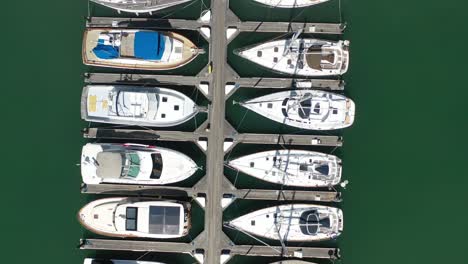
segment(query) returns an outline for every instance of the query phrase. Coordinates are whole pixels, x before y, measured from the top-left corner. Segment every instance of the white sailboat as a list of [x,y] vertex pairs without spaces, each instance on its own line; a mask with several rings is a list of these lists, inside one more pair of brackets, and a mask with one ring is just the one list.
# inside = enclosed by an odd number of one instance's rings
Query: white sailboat
[[85,258],[83,264],[163,264],[165,263],[151,261],[131,260],[127,260],[109,259],[105,259],[89,258]]
[[120,197],[118,198],[106,198],[97,200],[89,203],[82,208],[78,214],[78,219],[83,226],[89,230],[100,235],[127,238],[145,238],[166,239],[182,237],[188,234],[190,227],[190,203],[158,200],[149,200],[137,198]]
[[272,240],[295,242],[306,242],[326,240],[335,238],[339,236],[343,229],[343,215],[340,209],[326,206],[305,204],[287,204],[261,209],[242,216],[228,222],[228,225],[234,228],[247,233]]
[[101,184],[105,183],[114,184],[162,185],[174,183],[182,181],[188,178],[194,174],[198,168],[196,164],[191,158],[180,152],[173,150],[164,148],[145,145],[130,144],[88,143],[82,148],[81,163],[81,172],[84,184]]
[[196,58],[199,54],[204,52],[186,37],[174,32],[137,29],[92,28],[87,28],[84,34],[82,55],[84,64],[92,66],[116,68],[142,70],[168,70],[178,68],[184,66]]
[[336,185],[340,182],[342,169],[341,164],[341,160],[335,156],[312,151],[298,150],[291,150],[281,149],[256,153],[240,157],[234,160],[228,161],[228,165],[244,173],[262,180],[269,182],[286,186],[309,187],[324,187]]
[[253,0],[255,1],[262,4],[275,8],[301,8],[319,4],[325,2],[330,1],[328,0]]
[[245,59],[249,60],[264,67],[283,74],[314,77],[325,76],[340,75],[347,72],[349,63],[349,41],[332,41],[307,38],[300,38],[298,33],[293,38],[270,41],[240,49],[233,52]]
[[310,130],[332,130],[339,129],[351,126],[354,122],[355,108],[354,102],[342,95],[318,90],[291,90],[274,93],[256,98],[240,103],[240,105],[276,122],[290,126]]
[[192,1],[193,0],[90,0],[96,3],[116,10],[120,13],[121,11],[126,12],[134,13],[137,15],[141,13],[150,13],[162,10],[171,7]]
[[171,89],[156,87],[122,86],[124,85],[88,85],[83,88],[81,103],[81,115],[83,120],[94,122],[119,124],[124,125],[149,126],[162,127],[175,126],[183,123],[194,117],[199,111],[197,105],[187,96],[177,91]]
[[272,263],[269,264],[315,264],[315,263],[303,261],[301,260],[283,260],[281,261],[276,262]]

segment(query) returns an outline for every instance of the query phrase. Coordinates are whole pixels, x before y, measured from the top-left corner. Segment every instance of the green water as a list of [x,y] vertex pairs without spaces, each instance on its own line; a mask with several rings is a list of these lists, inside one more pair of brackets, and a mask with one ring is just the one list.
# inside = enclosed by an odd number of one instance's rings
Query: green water
[[[342,0],[343,20],[349,24],[344,38],[351,40],[351,67],[345,78],[347,84],[345,93],[357,103],[357,118],[353,127],[339,132],[345,136],[345,147],[334,152],[344,160],[344,177],[351,181],[340,206],[345,212],[345,231],[339,240],[325,243],[341,246],[344,263],[362,264],[427,263],[467,263],[466,246],[468,215],[466,187],[468,183],[467,147],[468,112],[465,108],[468,95],[464,76],[466,69],[466,10],[468,3],[463,1],[356,1]],[[80,228],[75,216],[81,206],[96,197],[80,194],[79,152],[83,141],[79,130],[87,125],[80,120],[79,105],[83,72],[87,70],[81,63],[81,40],[87,8],[87,1],[9,1],[4,4],[2,18],[3,24],[1,41],[3,65],[2,72],[3,152],[2,156],[3,178],[1,223],[2,227],[2,263],[81,263],[84,256],[96,253],[77,250],[78,238],[94,236]],[[246,0],[232,0],[231,6],[241,18],[272,21],[285,20],[327,22],[338,22],[337,0],[303,11],[285,11],[263,8]],[[243,123],[244,110],[229,102],[262,93],[241,88],[227,103],[228,120],[241,131],[270,132],[295,132],[290,128],[282,127],[248,112]],[[233,56],[231,52],[235,48],[271,38],[278,35],[245,33],[229,45],[229,63],[243,76],[277,76]],[[226,219],[268,204],[237,202],[224,214]],[[192,263],[193,259],[186,256],[149,254],[144,258],[176,263]],[[168,74],[193,74],[203,67],[208,58],[200,57],[194,64]],[[196,18],[201,8],[199,3],[178,13],[166,12],[171,17]],[[264,258],[236,257],[229,263],[268,263]],[[199,207],[195,212],[196,223],[192,236],[201,231],[203,212]],[[109,16],[118,14],[104,8],[92,6],[93,15]],[[112,252],[118,257],[137,258],[143,253]],[[257,150],[247,146],[239,146],[231,156]],[[231,232],[226,233],[237,242],[248,242],[247,237]],[[169,145],[190,153],[196,152],[193,145]],[[242,187],[253,184],[241,174],[235,184]],[[206,48],[206,43],[195,34],[190,37]],[[231,180],[235,181],[235,173],[226,171]],[[194,130],[191,122],[183,130]],[[333,148],[315,149],[330,152]],[[195,158],[202,164],[204,157]],[[188,187],[194,182],[184,182]],[[107,257],[111,252],[101,252]]]

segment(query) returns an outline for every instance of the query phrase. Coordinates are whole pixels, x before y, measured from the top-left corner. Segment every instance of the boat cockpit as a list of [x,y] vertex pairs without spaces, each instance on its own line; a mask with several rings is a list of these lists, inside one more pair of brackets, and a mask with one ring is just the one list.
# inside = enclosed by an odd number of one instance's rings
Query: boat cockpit
[[324,229],[329,229],[331,226],[331,222],[329,217],[328,216],[324,217],[321,218],[320,214],[315,210],[310,210],[312,211],[307,211],[302,213],[300,217],[299,223],[300,227],[302,233],[308,235],[315,235],[320,232]]
[[[97,154],[96,163],[97,168],[96,172],[97,176],[101,178],[112,179],[122,178],[133,179],[137,178],[140,174],[141,170],[141,159],[140,155],[136,152],[101,152]],[[152,164],[152,168],[150,176],[151,179],[159,179],[161,176],[163,167],[162,158],[160,153],[151,153]]]

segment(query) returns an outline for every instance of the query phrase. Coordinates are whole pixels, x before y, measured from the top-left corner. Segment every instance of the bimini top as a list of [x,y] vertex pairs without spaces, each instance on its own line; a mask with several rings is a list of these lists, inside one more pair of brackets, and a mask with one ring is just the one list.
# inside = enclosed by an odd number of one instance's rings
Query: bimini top
[[335,156],[312,151],[288,149],[281,149],[255,153],[241,157],[228,161],[228,165],[249,175],[268,182],[289,186],[312,187],[324,187],[336,185],[340,182],[342,169],[341,164],[341,160]]
[[84,120],[94,122],[110,123],[126,125],[149,126],[165,127],[178,125],[183,123],[194,117],[200,110],[193,101],[185,95],[177,91],[165,88],[153,87],[124,86],[120,85],[111,86],[105,85],[90,85],[83,88],[81,103],[81,115]]
[[120,68],[148,70],[164,70],[173,69],[185,65],[196,57],[200,51],[190,40],[177,33],[146,30],[124,30],[108,29],[90,28],[85,31],[83,42],[83,60],[86,65]]
[[354,122],[355,106],[353,101],[341,95],[323,91],[315,90],[293,90],[274,93],[249,100],[241,104],[241,105],[262,115],[274,121],[295,127],[312,130],[331,130],[344,128],[350,126]]
[[94,201],[88,204],[79,211],[79,221],[88,229],[96,233],[110,236],[127,237],[170,238],[175,238],[183,236],[188,233],[189,225],[188,205],[183,203],[164,201],[157,201],[133,200],[129,198],[107,198]]
[[318,205],[296,204],[290,204],[288,205],[283,205],[261,209],[239,217],[229,222],[231,226],[257,236],[264,237],[272,240],[295,241],[317,241],[331,239],[337,237],[341,232],[343,228],[343,217],[341,209]]
[[293,39],[287,39],[271,41],[236,50],[235,53],[244,58],[274,71],[290,75],[305,76],[323,76],[340,75],[346,73],[349,65],[349,41],[337,41],[339,42],[307,38]]
[[310,6],[318,4],[329,1],[330,0],[253,0],[255,1],[262,4],[275,8],[297,8]]
[[127,184],[156,185],[160,185],[169,184],[182,181],[193,175],[198,168],[196,164],[191,158],[180,152],[174,150],[146,145],[132,144],[88,143],[82,148],[81,167],[81,171],[84,183],[89,184],[114,183]]
[[130,0],[132,1],[126,0],[90,0],[107,7],[112,8],[119,11],[130,12],[138,14],[141,13],[150,13],[158,11],[167,8],[184,3],[188,2],[193,0]]

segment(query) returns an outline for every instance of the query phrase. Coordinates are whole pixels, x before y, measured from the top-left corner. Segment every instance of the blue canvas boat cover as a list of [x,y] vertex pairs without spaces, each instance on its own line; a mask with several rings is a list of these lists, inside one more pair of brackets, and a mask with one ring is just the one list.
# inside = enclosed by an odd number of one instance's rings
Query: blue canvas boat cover
[[134,53],[136,58],[148,60],[160,60],[164,53],[165,47],[165,43],[166,39],[165,36],[157,32],[152,32],[142,31],[135,33],[134,48]]
[[93,49],[94,54],[99,58],[102,59],[111,59],[118,58],[119,56],[119,51],[118,47],[109,45],[105,45],[100,43]]

